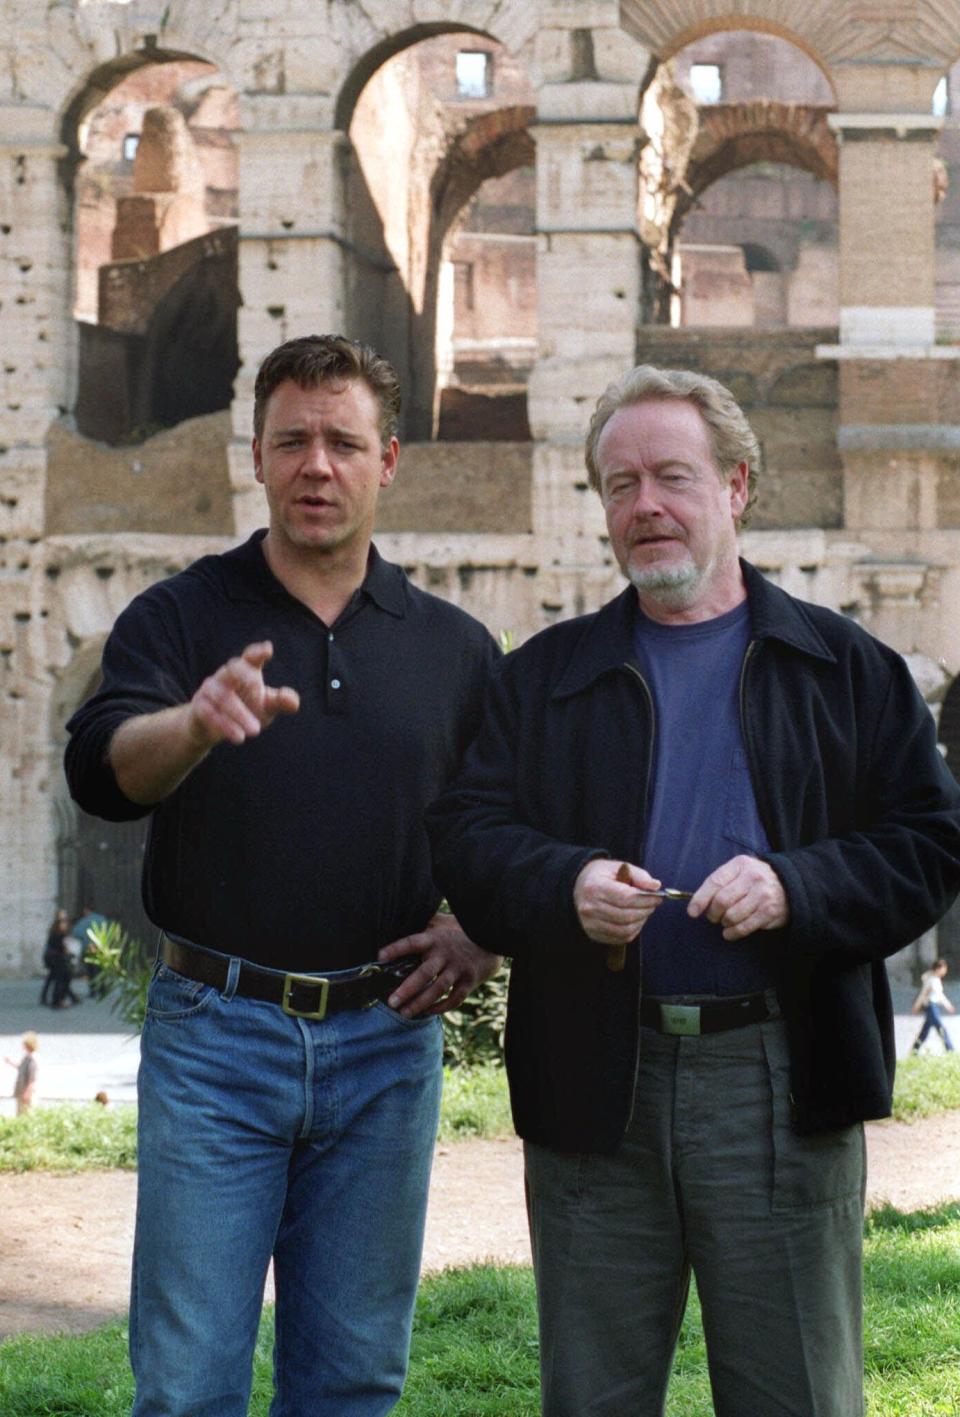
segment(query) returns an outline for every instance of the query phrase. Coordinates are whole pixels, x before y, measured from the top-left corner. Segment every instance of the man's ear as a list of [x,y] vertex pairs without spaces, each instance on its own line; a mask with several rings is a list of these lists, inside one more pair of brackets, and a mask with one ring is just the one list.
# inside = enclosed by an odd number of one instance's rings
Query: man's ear
[[392,437],[386,447],[382,449],[381,460],[380,486],[385,487],[391,484],[396,474],[399,452],[399,443],[396,437]]
[[731,475],[728,484],[730,495],[731,512],[735,520],[738,520],[743,513],[749,498],[749,464],[744,461],[739,463]]

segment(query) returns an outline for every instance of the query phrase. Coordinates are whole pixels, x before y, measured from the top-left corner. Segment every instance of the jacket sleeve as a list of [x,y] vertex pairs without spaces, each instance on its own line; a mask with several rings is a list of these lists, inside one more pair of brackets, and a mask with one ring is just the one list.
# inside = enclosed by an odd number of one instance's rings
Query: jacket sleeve
[[482,724],[454,781],[427,812],[427,825],[434,857],[434,875],[466,933],[485,948],[514,957],[540,943],[549,948],[562,942],[581,944],[586,942],[573,902],[573,887],[580,870],[590,860],[607,854],[601,850],[565,843],[525,823],[518,802],[518,760],[521,732],[517,702],[511,687],[513,655],[498,664],[489,683]]
[[764,854],[783,882],[790,902],[790,920],[785,932],[788,947],[806,954],[818,955],[837,950],[849,952],[858,959],[882,959],[910,943],[938,921],[960,891],[960,790],[938,749],[933,718],[903,660],[896,655],[890,665],[889,684],[875,723],[868,725],[855,828],[795,849]]
[[64,766],[71,795],[85,812],[110,820],[133,820],[147,815],[153,808],[130,801],[119,789],[109,758],[110,741],[120,724],[136,714],[149,713],[187,702],[194,691],[189,682],[182,649],[178,645],[175,624],[165,610],[163,591],[156,588],[133,601],[118,619],[105,644],[101,665],[102,682],[96,693],[73,714],[66,727],[70,735],[65,754]]

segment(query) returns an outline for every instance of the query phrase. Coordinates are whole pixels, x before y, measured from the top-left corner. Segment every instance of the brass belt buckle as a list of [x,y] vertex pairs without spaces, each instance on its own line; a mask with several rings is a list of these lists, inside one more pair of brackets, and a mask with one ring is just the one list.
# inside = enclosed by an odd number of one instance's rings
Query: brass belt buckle
[[701,1006],[659,1003],[663,1031],[670,1035],[683,1036],[699,1036],[701,1032],[700,1022]]
[[[328,978],[311,975],[287,974],[284,978],[281,1006],[283,1011],[290,1016],[320,1021],[324,1019],[326,1014],[330,984]],[[301,985],[320,989],[317,1009],[312,1010],[297,1009],[290,1002],[291,994],[294,988]]]

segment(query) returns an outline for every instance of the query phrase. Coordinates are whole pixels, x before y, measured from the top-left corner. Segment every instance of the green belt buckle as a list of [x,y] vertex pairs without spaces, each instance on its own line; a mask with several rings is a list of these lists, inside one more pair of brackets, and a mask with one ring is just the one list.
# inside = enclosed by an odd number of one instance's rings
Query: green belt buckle
[[660,1003],[662,1030],[670,1035],[685,1036],[699,1036],[701,1032],[700,1024],[701,1006]]
[[[284,979],[281,1007],[284,1012],[290,1016],[320,1021],[325,1019],[330,985],[328,978],[309,975],[287,974]],[[290,1002],[291,993],[298,984],[320,989],[317,1008],[313,1010],[296,1009]]]

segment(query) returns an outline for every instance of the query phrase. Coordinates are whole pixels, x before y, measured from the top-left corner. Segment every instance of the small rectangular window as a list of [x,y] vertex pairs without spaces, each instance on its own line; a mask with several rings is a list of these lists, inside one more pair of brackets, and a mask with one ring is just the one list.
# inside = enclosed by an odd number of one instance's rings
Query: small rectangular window
[[459,51],[456,57],[456,80],[458,97],[475,99],[489,97],[492,91],[492,57],[487,51]]
[[720,66],[715,64],[693,63],[690,69],[690,82],[694,98],[701,104],[711,104],[720,102],[723,94],[722,72]]
[[140,135],[136,133],[129,133],[124,136],[122,146],[122,156],[124,161],[133,161],[136,155],[140,139]]

